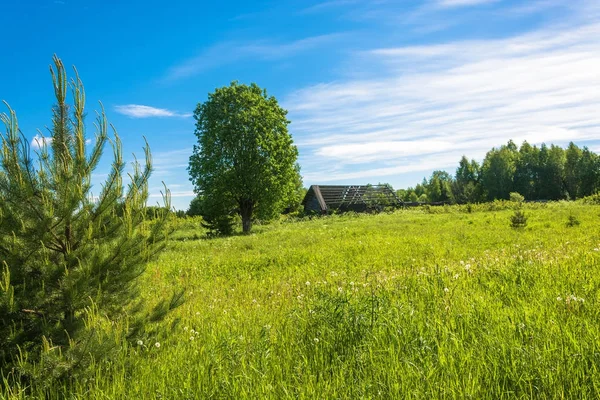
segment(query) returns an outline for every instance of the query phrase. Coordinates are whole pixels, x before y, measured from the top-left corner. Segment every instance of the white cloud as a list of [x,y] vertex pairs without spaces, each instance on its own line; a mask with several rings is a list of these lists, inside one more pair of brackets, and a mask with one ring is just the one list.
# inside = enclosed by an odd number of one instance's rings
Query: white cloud
[[31,143],[31,147],[35,149],[39,149],[45,145],[50,145],[52,141],[52,137],[44,137],[40,134],[36,134],[32,140]]
[[584,24],[546,26],[537,31],[503,39],[459,41],[441,44],[376,49],[362,54],[361,64],[381,72],[378,76],[357,80],[347,80],[319,84],[296,91],[284,101],[284,106],[290,110],[291,130],[301,150],[305,183],[389,176],[410,172],[455,167],[462,155],[482,159],[489,148],[503,144],[512,138],[517,144],[525,140],[533,144],[547,143],[590,142],[600,139],[600,40],[600,21],[589,20]]
[[121,105],[115,106],[115,111],[121,114],[134,118],[166,117],[181,117],[185,118],[193,115],[190,113],[178,113],[167,109],[157,108],[149,106],[133,104],[127,105]]

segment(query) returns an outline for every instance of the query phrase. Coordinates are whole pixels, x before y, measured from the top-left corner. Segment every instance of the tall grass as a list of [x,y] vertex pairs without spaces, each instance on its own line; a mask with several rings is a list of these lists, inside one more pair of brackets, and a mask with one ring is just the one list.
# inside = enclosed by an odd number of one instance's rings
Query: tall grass
[[[600,208],[569,203],[527,206],[528,226],[518,231],[509,227],[512,210],[486,211],[449,207],[444,209],[399,211],[392,214],[337,216],[257,227],[256,234],[206,240],[193,224],[183,222],[166,252],[150,265],[144,277],[144,295],[150,308],[176,285],[186,289],[187,302],[159,324],[154,324],[133,343],[118,341],[120,356],[91,366],[89,378],[78,380],[67,387],[33,388],[32,397],[181,399],[210,398],[449,398],[576,398],[600,398]],[[13,383],[6,397],[23,398],[26,390]],[[565,226],[571,214],[581,222],[576,226]]]

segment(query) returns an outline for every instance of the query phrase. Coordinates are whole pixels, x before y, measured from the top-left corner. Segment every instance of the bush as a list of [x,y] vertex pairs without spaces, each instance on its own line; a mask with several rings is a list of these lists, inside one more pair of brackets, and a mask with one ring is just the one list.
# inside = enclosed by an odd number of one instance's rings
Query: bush
[[571,227],[578,226],[580,223],[579,219],[574,215],[571,213],[568,218],[566,225],[567,227]]
[[[27,139],[19,132],[15,111],[0,115],[7,132],[1,133],[0,174],[0,314],[0,374],[26,386],[32,382],[67,378],[116,346],[114,337],[120,325],[127,336],[142,328],[141,321],[158,315],[146,316],[134,311],[137,294],[136,283],[148,260],[163,249],[168,232],[169,192],[164,193],[165,207],[155,209],[154,221],[146,222],[146,205],[151,165],[149,147],[144,147],[145,163],[143,167],[136,163],[127,190],[123,187],[122,176],[125,165],[121,155],[121,144],[116,131],[112,142],[114,157],[109,175],[97,197],[91,196],[92,173],[98,164],[104,147],[109,140],[107,120],[103,111],[97,117],[95,143],[87,150],[84,120],[84,88],[78,76],[69,85],[62,62],[54,56],[55,67],[51,69],[57,103],[53,108],[50,140],[42,140],[36,157],[32,157]],[[95,327],[106,319],[110,335],[105,335]],[[68,85],[72,89],[73,106],[66,103]]]
[[523,203],[525,199],[524,196],[523,196],[517,192],[511,192],[509,196],[511,202]]
[[596,205],[600,205],[600,192],[598,192],[594,194],[583,198],[580,200],[583,204]]
[[517,229],[526,227],[528,218],[525,214],[521,209],[517,209],[510,218],[511,224],[509,225],[513,228]]

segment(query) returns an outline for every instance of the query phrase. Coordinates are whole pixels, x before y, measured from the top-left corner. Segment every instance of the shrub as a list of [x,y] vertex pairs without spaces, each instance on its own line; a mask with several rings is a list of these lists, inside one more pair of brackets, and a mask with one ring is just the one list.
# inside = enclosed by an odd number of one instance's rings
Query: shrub
[[510,219],[511,223],[511,227],[517,229],[526,227],[528,218],[525,214],[521,209],[516,209]]
[[583,204],[596,205],[600,205],[600,192],[598,192],[594,194],[583,198],[580,200]]
[[571,213],[568,218],[566,225],[567,227],[571,227],[578,226],[580,223],[579,219],[574,215]]
[[509,196],[511,202],[523,203],[525,199],[524,196],[523,196],[517,192],[511,192]]

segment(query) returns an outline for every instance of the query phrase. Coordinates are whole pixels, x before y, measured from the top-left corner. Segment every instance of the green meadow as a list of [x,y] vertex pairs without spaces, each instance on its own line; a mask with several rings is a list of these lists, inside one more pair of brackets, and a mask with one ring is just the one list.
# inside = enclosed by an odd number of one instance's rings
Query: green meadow
[[[87,374],[62,387],[35,387],[30,394],[33,398],[147,399],[314,399],[407,399],[600,398],[600,206],[559,202],[524,206],[528,226],[516,230],[510,226],[510,203],[411,209],[373,215],[350,214],[299,220],[291,218],[267,225],[256,225],[253,234],[207,239],[197,219],[178,219],[166,251],[149,264],[143,276],[143,297],[150,308],[178,288],[185,289],[185,301],[160,322],[150,323],[144,335],[126,340],[116,332],[123,327],[115,323],[97,326],[114,336],[115,357],[87,366]],[[13,384],[4,397],[25,398],[25,388]]]

